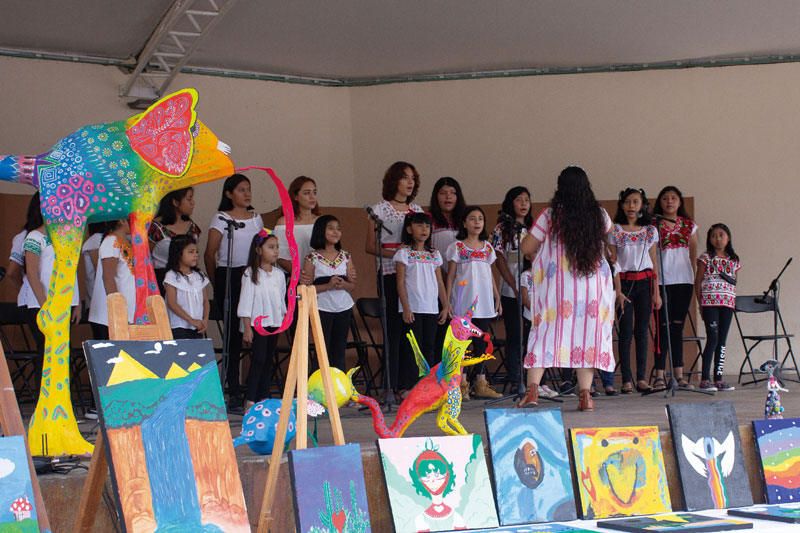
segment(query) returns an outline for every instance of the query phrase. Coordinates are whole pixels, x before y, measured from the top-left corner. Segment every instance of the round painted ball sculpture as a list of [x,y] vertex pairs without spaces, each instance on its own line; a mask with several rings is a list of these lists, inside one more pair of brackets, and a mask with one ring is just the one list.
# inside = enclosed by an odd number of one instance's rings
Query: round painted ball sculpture
[[[337,406],[342,407],[348,402],[351,385],[350,380],[344,372],[332,366],[330,369]],[[317,369],[309,378],[308,383],[308,397],[321,404],[328,409],[328,404],[325,395],[323,385],[321,370]]]

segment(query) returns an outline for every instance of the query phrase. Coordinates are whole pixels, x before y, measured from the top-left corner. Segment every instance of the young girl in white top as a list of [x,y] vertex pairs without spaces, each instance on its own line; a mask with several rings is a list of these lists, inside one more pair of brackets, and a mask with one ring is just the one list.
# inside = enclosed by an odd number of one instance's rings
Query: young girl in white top
[[418,380],[418,371],[410,345],[405,336],[409,331],[413,332],[422,353],[426,358],[430,366],[434,365],[434,350],[437,324],[445,324],[449,315],[449,303],[444,285],[441,269],[443,262],[440,252],[432,248],[431,239],[432,217],[427,213],[411,213],[406,215],[402,235],[404,247],[398,250],[395,255],[399,301],[399,308],[404,324],[401,345],[401,355],[399,385],[401,390],[412,388]]
[[663,271],[659,273],[658,281],[660,286],[662,301],[667,295],[669,318],[663,309],[655,311],[659,328],[659,340],[655,358],[655,380],[652,388],[657,391],[665,390],[664,372],[667,356],[667,335],[669,335],[676,380],[681,387],[694,388],[683,376],[683,329],[692,298],[697,250],[696,224],[690,218],[685,208],[681,192],[675,186],[668,186],[660,191],[653,213],[676,221],[675,223],[660,219],[656,224],[663,251]]
[[608,236],[610,258],[616,264],[614,283],[615,287],[619,337],[618,346],[619,358],[622,374],[622,394],[633,393],[634,381],[630,361],[632,338],[636,343],[636,391],[645,392],[651,389],[646,379],[648,338],[652,310],[662,308],[657,282],[657,259],[656,255],[658,235],[655,227],[650,224],[649,203],[642,189],[628,188],[620,192],[613,230]]
[[[697,269],[694,288],[700,306],[706,330],[706,343],[702,356],[702,377],[699,389],[709,391],[729,391],[735,389],[723,381],[726,340],[735,309],[736,291],[736,283],[741,266],[737,255],[732,246],[731,233],[727,225],[718,223],[711,226],[707,235],[706,251],[697,260]],[[714,382],[710,381],[713,362]]]
[[[227,349],[229,360],[226,377],[229,396],[229,409],[237,410],[242,408],[241,387],[239,380],[242,336],[239,328],[235,327],[235,311],[238,307],[242,276],[246,267],[252,239],[263,227],[263,220],[259,214],[252,211],[251,200],[252,196],[250,182],[247,177],[241,174],[235,174],[226,179],[219,207],[220,212],[214,215],[209,229],[207,245],[204,255],[206,270],[214,288],[214,300],[222,316],[224,312],[224,302],[226,294],[226,272],[230,269],[230,317],[223,317],[223,321],[229,329],[229,341]],[[232,260],[228,264],[228,226],[231,230],[232,240]]]
[[331,366],[344,371],[347,339],[354,302],[350,294],[355,289],[355,269],[349,253],[341,248],[341,227],[338,219],[331,215],[323,215],[315,222],[311,238],[311,246],[313,250],[306,258],[304,268],[306,272],[314,281],[318,296],[318,305],[323,333]]
[[[465,209],[462,225],[458,234],[458,240],[449,246],[445,254],[445,260],[449,261],[446,287],[450,304],[450,316],[463,316],[477,295],[478,301],[472,317],[473,324],[483,331],[488,332],[490,320],[502,311],[500,296],[491,271],[491,266],[496,259],[496,252],[488,241],[488,236],[485,230],[485,214],[479,206],[470,206]],[[485,364],[479,364],[474,390],[475,397],[488,398],[502,397],[486,381],[484,370]],[[481,339],[475,338],[472,343],[473,354],[481,355],[486,346]],[[462,308],[457,308],[457,291],[453,289],[461,282],[465,282],[461,302]],[[464,375],[461,384],[463,398],[468,399],[469,385]]]
[[273,331],[280,326],[286,313],[286,289],[285,276],[276,265],[279,253],[278,237],[270,230],[263,229],[252,238],[248,259],[248,266],[241,280],[241,292],[237,309],[237,313],[241,320],[240,327],[244,341],[252,343],[252,353],[245,397],[245,410],[257,402],[270,397],[271,381],[274,355],[277,343],[277,335],[263,336],[253,331],[254,319],[262,317],[261,326],[269,331]]
[[167,264],[171,239],[179,235],[191,235],[197,243],[201,234],[201,229],[191,218],[195,206],[194,191],[193,187],[189,187],[170,192],[161,199],[157,213],[148,230],[148,237],[151,253],[151,257],[158,286],[161,293],[165,295],[164,278],[168,269]]
[[[11,284],[13,288],[17,293],[17,306],[23,308],[25,304],[30,288],[25,270],[25,252],[23,248],[25,239],[28,233],[34,229],[40,227],[43,223],[43,218],[41,212],[38,191],[30,199],[27,211],[26,221],[21,232],[20,232],[13,237],[11,251],[6,275],[4,279]],[[38,331],[35,321],[30,325],[32,330]],[[19,309],[24,315],[25,309]]]
[[171,238],[164,282],[167,309],[174,339],[195,339],[202,338],[207,329],[209,310],[209,302],[205,288],[209,283],[209,279],[198,269],[199,251],[195,239],[191,235],[183,234]]
[[402,320],[400,313],[396,311],[398,307],[398,299],[394,255],[400,245],[403,225],[406,214],[410,212],[422,212],[422,208],[413,202],[419,190],[420,184],[419,174],[413,165],[402,160],[392,164],[385,172],[382,184],[382,201],[372,206],[373,211],[381,220],[383,224],[393,234],[383,231],[381,249],[375,250],[375,225],[372,219],[368,221],[364,251],[381,259],[383,270],[382,288],[385,296],[386,306],[387,340],[389,349],[390,387],[397,395],[397,383],[399,364],[399,352],[401,341]]
[[99,259],[96,280],[93,290],[92,305],[90,309],[89,318],[95,340],[108,339],[108,315],[106,298],[108,294],[119,292],[123,294],[126,300],[129,323],[133,321],[135,309],[135,294],[134,259],[132,246],[129,240],[130,234],[130,228],[127,220],[107,221],[104,235],[98,254]]
[[[305,176],[299,176],[292,181],[288,188],[288,194],[291,200],[294,213],[294,235],[298,250],[298,256],[302,261],[312,250],[310,243],[313,226],[320,213],[319,206],[317,202],[317,187],[315,182],[312,178]],[[278,239],[279,249],[278,266],[288,275],[291,271],[291,259],[286,231],[286,220],[282,215],[277,221],[273,231]],[[301,272],[301,281],[309,283],[313,280],[307,279],[307,273]]]

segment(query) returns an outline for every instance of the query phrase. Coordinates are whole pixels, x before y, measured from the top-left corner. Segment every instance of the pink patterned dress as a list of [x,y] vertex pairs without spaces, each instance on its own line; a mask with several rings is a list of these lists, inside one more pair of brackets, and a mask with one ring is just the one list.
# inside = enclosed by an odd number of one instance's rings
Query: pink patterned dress
[[[596,368],[607,371],[613,371],[615,365],[612,343],[615,293],[613,287],[611,271],[605,258],[600,262],[594,275],[587,277],[573,275],[562,242],[551,239],[551,209],[548,208],[539,215],[529,233],[542,243],[532,265],[533,289],[532,313],[533,319],[524,366],[528,368],[570,367],[575,368]],[[606,233],[612,229],[612,223],[607,213],[603,210]]]

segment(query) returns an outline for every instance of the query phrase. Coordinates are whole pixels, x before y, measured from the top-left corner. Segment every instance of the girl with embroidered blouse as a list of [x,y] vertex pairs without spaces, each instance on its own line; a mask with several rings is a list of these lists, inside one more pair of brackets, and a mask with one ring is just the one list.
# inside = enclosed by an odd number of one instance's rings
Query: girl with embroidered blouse
[[386,337],[389,349],[389,376],[391,381],[388,385],[396,393],[398,392],[399,354],[401,339],[402,321],[401,314],[397,312],[399,299],[397,291],[397,283],[394,256],[401,243],[402,232],[405,216],[410,212],[423,212],[422,208],[413,202],[419,190],[420,184],[419,174],[413,165],[402,160],[392,164],[385,172],[382,184],[382,201],[372,206],[373,211],[381,219],[383,224],[391,233],[383,231],[380,249],[376,249],[375,236],[375,223],[370,219],[368,220],[364,251],[381,259],[383,272],[382,288],[386,303],[386,320],[387,328]]
[[[312,178],[305,176],[299,176],[292,181],[288,188],[288,194],[291,200],[294,212],[294,235],[298,250],[298,257],[302,260],[310,253],[311,249],[310,241],[314,223],[320,215],[320,210],[317,200],[317,185]],[[277,221],[273,231],[278,238],[279,250],[278,266],[286,273],[291,273],[291,259],[288,242],[286,235],[286,220],[282,215]],[[307,281],[307,273],[301,271],[301,281]]]
[[94,339],[108,339],[108,316],[106,296],[119,291],[125,297],[129,322],[133,321],[135,309],[135,288],[133,248],[129,240],[130,236],[130,228],[127,220],[117,220],[107,222],[98,254],[99,260],[89,316],[89,321],[92,326]]
[[347,339],[354,302],[350,294],[355,288],[355,269],[349,253],[341,248],[341,225],[334,215],[322,215],[314,224],[311,239],[312,252],[306,257],[304,268],[316,287],[320,320],[331,366],[344,371]]
[[252,344],[252,355],[245,396],[245,410],[257,402],[270,397],[270,393],[274,354],[277,346],[277,335],[261,335],[253,331],[254,319],[261,317],[261,326],[269,331],[273,331],[280,326],[286,313],[286,283],[284,274],[277,266],[279,247],[277,235],[269,230],[263,229],[251,239],[246,270],[241,280],[242,284],[237,313],[241,320],[240,325],[243,340]]
[[[485,214],[479,206],[470,206],[465,209],[463,221],[455,242],[449,246],[445,253],[445,260],[449,261],[446,286],[450,308],[450,317],[463,316],[477,295],[478,300],[472,319],[473,324],[484,332],[489,332],[490,320],[503,311],[498,290],[491,271],[491,266],[496,260],[495,250],[489,242],[485,227]],[[474,396],[482,398],[493,398],[502,397],[489,384],[485,376],[485,366],[482,362],[478,367],[474,389]],[[482,339],[475,338],[472,342],[473,354],[481,355],[486,346]],[[462,399],[469,399],[470,385],[463,374],[461,383]],[[465,286],[460,300],[462,308],[457,307],[457,291],[453,289],[464,282]]]
[[690,218],[685,207],[681,191],[673,186],[667,186],[660,191],[653,213],[675,221],[659,220],[656,225],[662,245],[663,257],[663,269],[658,278],[662,302],[666,298],[669,318],[664,309],[656,310],[656,322],[659,328],[655,359],[655,379],[652,390],[661,391],[666,389],[664,374],[667,363],[667,335],[669,335],[675,377],[680,387],[694,388],[683,376],[683,330],[693,293],[697,252],[696,224]]
[[519,297],[518,284],[518,274],[521,269],[522,257],[517,254],[520,239],[526,235],[533,222],[530,193],[526,187],[517,186],[511,188],[506,194],[500,210],[506,217],[500,216],[492,234],[491,242],[497,253],[496,267],[501,277],[501,301],[503,309],[503,319],[506,331],[505,362],[508,382],[515,391],[520,381],[519,371],[520,361],[520,343],[523,336],[520,326],[517,297]]
[[[706,330],[706,343],[702,355],[702,375],[699,389],[709,391],[729,391],[735,389],[723,381],[726,341],[735,308],[737,274],[741,267],[738,256],[733,248],[730,229],[724,223],[718,223],[711,226],[707,233],[706,250],[697,260],[697,269],[694,285],[695,294],[700,305]],[[710,381],[713,362],[714,380]]]
[[151,257],[158,285],[163,296],[165,294],[164,283],[164,278],[168,269],[167,265],[171,239],[178,235],[190,235],[197,241],[201,234],[201,229],[191,218],[195,205],[193,188],[189,187],[170,192],[162,198],[157,213],[148,230],[148,237],[150,245]]
[[611,271],[604,254],[606,237],[613,227],[610,217],[596,200],[586,173],[581,167],[571,166],[564,169],[558,177],[557,188],[548,208],[540,213],[529,233],[522,241],[522,252],[533,259],[532,269],[533,279],[532,325],[524,365],[528,370],[526,396],[516,406],[521,407],[535,406],[538,402],[540,382],[546,368],[576,368],[579,390],[579,410],[591,411],[595,408],[590,392],[595,368],[609,372],[613,371],[615,364],[612,341],[614,293]]
[[[263,219],[251,206],[252,193],[249,179],[241,174],[234,174],[226,179],[219,206],[219,212],[213,216],[208,235],[207,246],[204,255],[204,261],[209,278],[214,288],[214,300],[219,310],[220,315],[224,315],[224,303],[226,295],[226,271],[230,270],[230,317],[223,317],[225,327],[229,328],[229,340],[227,351],[229,358],[226,378],[229,396],[228,409],[239,410],[242,406],[242,391],[239,379],[242,336],[239,328],[235,327],[234,313],[238,306],[242,278],[247,262],[252,239],[263,227]],[[231,261],[229,265],[228,234],[229,226],[231,231],[232,239]]]
[[207,276],[198,269],[199,253],[197,243],[192,235],[182,234],[171,238],[164,282],[167,309],[174,339],[195,339],[202,338],[207,329],[209,310],[209,301],[206,291],[206,287],[209,283]]
[[614,280],[619,333],[618,350],[622,376],[622,394],[633,393],[634,382],[631,370],[630,357],[632,338],[636,343],[636,390],[643,392],[651,390],[646,378],[649,325],[653,309],[661,309],[661,300],[656,282],[657,272],[656,244],[658,239],[657,229],[652,224],[648,208],[649,204],[643,189],[627,188],[620,192],[612,233],[608,235],[610,258],[616,264]]
[[[404,322],[403,337],[412,330],[422,352],[430,366],[434,366],[433,360],[437,324],[445,324],[449,315],[449,305],[441,271],[443,260],[440,252],[432,247],[431,238],[432,219],[429,213],[409,213],[405,218],[402,235],[405,246],[397,251],[394,258],[396,264],[399,307]],[[401,347],[401,358],[399,384],[401,391],[411,389],[419,379],[413,352],[408,342],[402,342]]]

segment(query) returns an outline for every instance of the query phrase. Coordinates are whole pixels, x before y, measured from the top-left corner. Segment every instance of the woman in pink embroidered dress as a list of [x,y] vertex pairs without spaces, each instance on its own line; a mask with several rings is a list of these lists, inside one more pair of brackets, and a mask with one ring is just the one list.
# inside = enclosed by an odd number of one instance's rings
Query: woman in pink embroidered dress
[[612,372],[615,365],[612,348],[612,332],[615,295],[610,268],[604,256],[606,234],[614,228],[607,212],[597,203],[585,170],[571,165],[559,174],[557,188],[549,208],[540,213],[522,244],[522,253],[533,258],[532,273],[533,277],[532,326],[524,365],[528,370],[526,397],[517,405],[524,408],[538,403],[538,386],[546,367],[571,367],[577,369],[580,393],[578,409],[592,411],[594,407],[590,392],[594,368]]

